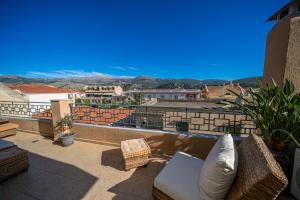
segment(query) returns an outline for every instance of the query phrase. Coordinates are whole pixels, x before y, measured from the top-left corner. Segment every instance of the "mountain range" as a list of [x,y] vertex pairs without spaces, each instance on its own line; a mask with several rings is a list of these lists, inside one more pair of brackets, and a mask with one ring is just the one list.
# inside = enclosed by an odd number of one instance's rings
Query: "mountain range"
[[[206,85],[223,85],[224,83],[228,84],[229,80],[215,79],[198,80],[194,79],[175,79],[157,78],[146,76],[139,76],[132,78],[105,77],[101,76],[81,77],[59,78],[29,78],[20,76],[12,75],[0,75],[0,82],[7,84],[43,84],[52,85],[58,87],[66,88],[79,89],[86,85],[123,85],[124,89],[143,88],[157,88],[162,89],[185,88],[185,89],[200,88]],[[262,77],[250,77],[241,79],[233,80],[233,83],[238,83],[244,87],[257,87],[257,79],[260,79]]]

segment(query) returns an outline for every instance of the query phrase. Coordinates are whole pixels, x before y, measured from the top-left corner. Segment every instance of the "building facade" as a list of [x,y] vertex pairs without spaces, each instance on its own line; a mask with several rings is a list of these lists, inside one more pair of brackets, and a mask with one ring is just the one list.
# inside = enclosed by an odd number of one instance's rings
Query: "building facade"
[[23,95],[26,96],[29,102],[45,102],[50,103],[52,99],[53,100],[71,100],[74,102],[77,94],[76,92],[70,89],[66,89],[45,85],[39,85],[24,84],[20,85],[10,85],[9,87],[14,90]]
[[265,60],[264,75],[263,81],[267,84],[272,84],[272,77],[278,85],[282,86],[285,79],[290,79],[295,85],[296,92],[300,92],[300,36],[300,0],[293,0],[270,17],[267,21],[278,21],[271,30],[268,35],[267,39]]
[[180,101],[181,100],[190,101],[199,100],[201,97],[201,89],[146,89],[142,90],[129,90],[128,95],[129,93],[130,98],[133,99],[138,95],[142,98],[146,100],[172,100],[176,101],[176,100]]
[[93,103],[105,104],[109,104],[114,102],[121,103],[127,100],[127,98],[124,94],[123,90],[121,86],[85,86],[83,90],[83,94],[81,98],[82,102],[84,103],[88,102]]
[[243,96],[247,95],[247,91],[237,83],[235,84],[231,83],[229,84],[225,84],[218,86],[205,86],[205,88],[203,90],[202,96],[207,99],[221,99],[234,100],[238,97],[236,96],[239,95]]

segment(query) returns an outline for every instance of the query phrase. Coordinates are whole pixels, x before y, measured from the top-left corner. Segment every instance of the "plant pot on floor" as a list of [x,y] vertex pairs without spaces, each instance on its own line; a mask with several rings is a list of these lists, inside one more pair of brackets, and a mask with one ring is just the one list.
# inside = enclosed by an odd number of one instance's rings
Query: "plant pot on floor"
[[289,181],[287,187],[281,192],[284,194],[290,194],[292,176],[293,170],[293,151],[288,148],[287,148],[284,150],[275,150],[270,148],[270,152],[271,151],[274,158],[278,163],[281,166],[282,170]]
[[63,146],[68,146],[74,143],[75,138],[76,134],[74,133],[70,133],[68,134],[67,134],[60,136],[61,144],[62,142]]
[[296,148],[295,152],[294,163],[293,170],[293,174],[291,186],[291,192],[294,196],[296,199],[300,200],[300,148]]

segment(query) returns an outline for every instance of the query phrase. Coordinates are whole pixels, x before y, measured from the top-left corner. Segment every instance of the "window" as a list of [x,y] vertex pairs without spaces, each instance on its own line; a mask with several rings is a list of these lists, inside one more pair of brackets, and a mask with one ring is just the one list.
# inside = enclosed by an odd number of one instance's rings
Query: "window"
[[300,11],[300,2],[298,5],[298,9],[296,10]]

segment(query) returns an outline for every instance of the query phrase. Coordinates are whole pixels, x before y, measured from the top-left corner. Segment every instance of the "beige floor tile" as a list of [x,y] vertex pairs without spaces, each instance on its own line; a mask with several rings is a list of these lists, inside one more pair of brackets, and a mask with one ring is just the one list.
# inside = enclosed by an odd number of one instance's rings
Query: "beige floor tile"
[[71,199],[104,200],[108,199],[121,200],[153,199],[151,193],[154,178],[164,166],[165,160],[153,158],[146,167],[139,168],[125,171],[122,155],[119,148],[77,141],[72,145],[68,147],[64,147],[52,143],[52,141],[41,136],[22,132],[18,132],[18,135],[4,139],[15,143],[20,147],[29,151],[30,165],[29,170],[11,178],[2,184],[2,197],[5,199],[37,199],[41,200],[56,199],[61,199],[66,200]]

